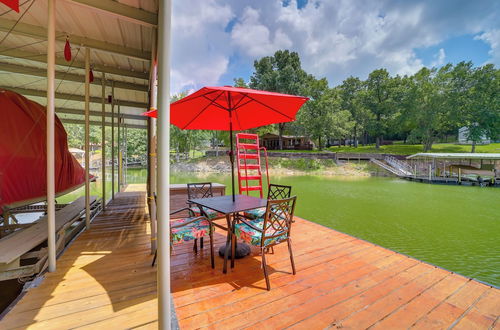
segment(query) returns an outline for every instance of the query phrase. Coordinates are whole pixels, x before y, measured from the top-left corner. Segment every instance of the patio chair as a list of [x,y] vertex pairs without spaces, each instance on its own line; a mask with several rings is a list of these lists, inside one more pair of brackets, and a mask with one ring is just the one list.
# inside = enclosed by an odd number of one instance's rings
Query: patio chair
[[[200,183],[187,183],[187,187],[188,199],[206,198],[213,197],[212,182],[202,182]],[[189,208],[193,211],[195,216],[204,216],[210,220],[224,217],[224,215],[219,213],[218,212],[204,207],[200,211],[200,208],[196,205],[188,202]],[[195,239],[193,249],[196,253],[197,249],[197,239]],[[203,249],[203,238],[200,238],[200,248]]]
[[[199,238],[202,239],[203,237],[208,235],[210,239],[211,267],[215,268],[214,260],[213,237],[214,227],[210,219],[204,216],[191,216],[187,218],[174,219],[170,221],[170,243],[173,248],[173,244],[185,241],[195,240]],[[188,207],[187,207],[171,212],[170,215],[187,211],[191,214],[195,213]],[[154,266],[158,252],[156,251],[151,265]]]
[[266,262],[265,255],[269,248],[286,241],[288,245],[292,270],[292,274],[296,274],[292,250],[290,234],[296,200],[296,196],[277,200],[268,200],[264,216],[265,217],[254,220],[249,220],[241,216],[237,219],[233,219],[233,225],[234,231],[232,235],[231,242],[232,253],[231,254],[231,262],[234,263],[235,248],[235,244],[237,237],[250,244],[260,247],[262,256],[262,265],[266,282],[267,291],[271,289]]
[[[292,186],[274,184],[270,184],[268,190],[267,200],[273,200],[290,198]],[[266,208],[259,208],[251,210],[244,212],[244,216],[252,220],[258,219],[263,217],[265,213]]]

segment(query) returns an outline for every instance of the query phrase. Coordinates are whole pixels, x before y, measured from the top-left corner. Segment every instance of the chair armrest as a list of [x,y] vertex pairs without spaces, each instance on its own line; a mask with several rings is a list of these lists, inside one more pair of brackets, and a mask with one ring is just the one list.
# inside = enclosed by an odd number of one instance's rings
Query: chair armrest
[[212,225],[211,221],[207,218],[203,216],[198,216],[200,217],[189,218],[189,221],[183,222],[182,224],[176,225],[170,227],[171,229],[174,228],[180,228],[190,224],[194,222],[196,222],[202,220],[206,220],[208,221],[210,226],[212,226]]
[[185,210],[189,211],[189,213],[191,217],[195,215],[195,212],[189,207],[186,207],[170,212],[170,216],[171,215],[182,212],[183,211],[187,211]]

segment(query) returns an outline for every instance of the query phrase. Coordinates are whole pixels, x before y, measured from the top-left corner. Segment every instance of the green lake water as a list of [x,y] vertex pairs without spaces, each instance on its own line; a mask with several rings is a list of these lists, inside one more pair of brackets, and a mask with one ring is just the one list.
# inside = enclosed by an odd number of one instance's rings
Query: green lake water
[[[476,187],[433,185],[410,182],[392,178],[370,177],[362,178],[340,177],[328,177],[312,175],[297,176],[272,176],[272,183],[289,185],[293,187],[292,193],[298,197],[296,211],[296,215],[306,219],[402,253],[458,273],[495,285],[500,287],[500,189]],[[230,193],[230,176],[215,174],[203,175],[183,175],[176,173],[171,176],[171,183],[203,182],[207,181],[224,183],[228,188],[226,193]],[[146,183],[146,169],[128,169],[127,183]]]
[[[430,185],[389,178],[373,177],[362,178],[338,177],[308,176],[284,176],[272,177],[272,183],[289,185],[293,187],[292,193],[297,196],[296,215],[326,226],[461,274],[500,286],[500,189],[475,187]],[[206,181],[223,183],[230,188],[230,176],[206,175],[201,176],[176,174],[171,177],[171,183],[181,183]]]

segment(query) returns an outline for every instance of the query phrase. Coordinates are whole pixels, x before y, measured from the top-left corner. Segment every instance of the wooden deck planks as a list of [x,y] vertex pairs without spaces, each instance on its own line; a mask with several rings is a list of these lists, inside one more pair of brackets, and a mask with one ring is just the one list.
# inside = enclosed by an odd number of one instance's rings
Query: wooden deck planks
[[[172,260],[172,292],[180,327],[185,329],[198,328],[225,329],[248,328],[257,329],[298,328],[372,328],[385,329],[414,327],[424,329],[455,327],[462,329],[495,328],[500,312],[500,295],[499,290],[311,222],[297,218],[292,235],[297,275],[292,275],[286,244],[275,247],[275,254],[268,254],[272,291],[266,291],[258,250],[253,248],[251,257],[235,261],[237,267],[222,275],[222,259],[216,256],[216,270],[211,269],[207,238],[203,250],[194,255],[192,242],[176,245]],[[156,268],[151,267],[149,227],[144,193],[140,192],[121,193],[93,223],[91,230],[80,235],[58,261],[58,271],[48,274],[40,286],[29,291],[0,323],[1,329],[30,328],[127,328],[152,329],[157,328]],[[214,244],[216,248],[225,242],[225,232],[220,229],[216,231]],[[130,190],[145,188],[134,186]]]

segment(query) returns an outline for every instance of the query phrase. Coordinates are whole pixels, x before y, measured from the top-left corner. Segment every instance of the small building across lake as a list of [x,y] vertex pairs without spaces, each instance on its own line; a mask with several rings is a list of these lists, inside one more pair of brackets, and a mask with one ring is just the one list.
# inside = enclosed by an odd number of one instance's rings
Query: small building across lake
[[[283,150],[312,150],[314,147],[314,143],[308,138],[304,136],[282,136],[283,142]],[[279,139],[279,135],[268,133],[260,136],[260,145],[268,150],[275,150],[280,149]]]

